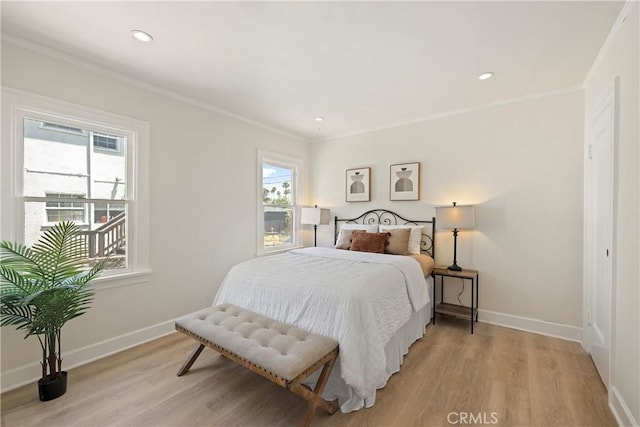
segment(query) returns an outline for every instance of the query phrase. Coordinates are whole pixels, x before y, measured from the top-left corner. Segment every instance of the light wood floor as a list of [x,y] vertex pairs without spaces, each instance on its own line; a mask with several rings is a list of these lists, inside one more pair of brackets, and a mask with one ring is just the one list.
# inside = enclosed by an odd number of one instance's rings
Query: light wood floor
[[[500,426],[614,426],[615,422],[607,406],[606,393],[589,356],[575,343],[480,323],[474,335],[469,334],[466,322],[450,318],[439,318],[437,325],[430,325],[424,338],[414,344],[406,357],[402,371],[392,376],[386,387],[378,392],[375,407],[352,413],[329,415],[317,410],[313,426],[447,426],[460,421],[460,413],[473,414],[478,424],[491,425],[493,412]],[[35,383],[1,395],[1,420],[4,427],[21,426],[270,426],[300,425],[307,402],[263,378],[206,349],[188,374],[178,379],[175,374],[195,344],[191,339],[177,333],[69,371],[69,390],[63,397],[49,402],[39,402]]]

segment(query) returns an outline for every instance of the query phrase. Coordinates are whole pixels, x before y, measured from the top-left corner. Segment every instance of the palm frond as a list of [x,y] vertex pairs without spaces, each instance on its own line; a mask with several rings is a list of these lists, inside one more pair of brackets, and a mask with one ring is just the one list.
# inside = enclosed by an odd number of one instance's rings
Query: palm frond
[[31,308],[23,306],[11,306],[3,304],[1,311],[0,309],[1,315],[0,326],[4,326],[8,325],[15,326],[17,330],[28,329],[29,330],[32,316]]
[[65,221],[57,224],[43,234],[36,244],[33,245],[32,250],[38,258],[41,268],[46,272],[48,280],[52,283],[56,283],[78,274],[84,269],[86,262],[82,240],[78,239],[79,227],[74,223],[69,221]]
[[21,244],[7,241],[2,241],[0,244],[0,260],[2,266],[19,271],[24,275],[31,276],[41,276],[45,273],[40,266],[41,262],[40,256],[29,248]]
[[103,260],[93,266],[91,269],[67,278],[61,281],[62,285],[72,284],[78,286],[84,286],[90,281],[102,272],[105,268],[106,260]]

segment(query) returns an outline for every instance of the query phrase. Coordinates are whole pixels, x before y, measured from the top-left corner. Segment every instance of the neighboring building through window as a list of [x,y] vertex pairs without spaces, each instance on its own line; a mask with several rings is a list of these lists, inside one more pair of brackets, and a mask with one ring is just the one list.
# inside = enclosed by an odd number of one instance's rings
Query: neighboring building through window
[[80,128],[63,123],[23,118],[23,159],[24,163],[23,192],[25,199],[25,217],[24,240],[27,245],[31,244],[53,223],[64,221],[74,221],[80,226],[85,243],[87,256],[90,262],[95,259],[108,259],[108,269],[126,269],[128,260],[127,253],[127,233],[126,208],[128,201],[126,180],[127,170],[127,157],[124,151],[118,151],[119,146],[126,146],[127,138],[123,135],[119,136],[100,133],[88,127]]
[[119,151],[118,142],[118,136],[104,135],[93,133],[93,143],[94,147],[106,150]]
[[45,196],[47,200],[45,203],[46,209],[47,221],[51,223],[64,221],[85,222],[85,203],[79,200],[85,199],[84,195],[56,193],[46,193]]
[[94,209],[94,223],[105,223],[112,220],[116,217],[124,214],[125,206],[123,203],[112,202],[108,203],[96,203]]
[[297,196],[297,179],[299,172],[300,162],[294,159],[290,159],[279,156],[262,153],[259,156],[259,166],[261,181],[259,193],[261,198],[259,202],[259,221],[258,252],[266,252],[288,248],[298,244],[298,236],[296,212]]
[[43,122],[40,126],[41,128],[58,131],[71,133],[83,135],[87,132],[82,129],[70,126],[58,124],[58,123]]

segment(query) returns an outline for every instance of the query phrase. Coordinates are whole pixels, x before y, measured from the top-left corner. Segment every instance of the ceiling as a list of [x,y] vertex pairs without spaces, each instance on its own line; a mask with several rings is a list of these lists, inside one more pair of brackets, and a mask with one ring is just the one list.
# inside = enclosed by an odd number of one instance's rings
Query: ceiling
[[[316,140],[393,126],[518,98],[574,88],[581,85],[625,2],[618,1],[452,2],[292,2],[140,2],[36,2],[2,1],[2,34],[43,45],[236,115],[306,139]],[[146,44],[132,39],[130,30],[140,29],[152,34],[154,41]],[[486,70],[496,73],[492,79],[480,81],[477,76]]]

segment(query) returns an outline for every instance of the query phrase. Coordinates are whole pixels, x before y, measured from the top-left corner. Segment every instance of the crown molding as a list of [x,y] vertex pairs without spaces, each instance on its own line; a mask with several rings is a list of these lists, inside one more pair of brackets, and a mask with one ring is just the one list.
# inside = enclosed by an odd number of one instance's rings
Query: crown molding
[[319,139],[311,140],[314,142],[321,142],[344,138],[351,136],[369,133],[417,124],[430,121],[488,109],[496,107],[518,103],[536,99],[557,96],[570,93],[582,91],[584,86],[578,85],[546,92],[523,96],[524,97],[513,98],[456,110],[436,114],[413,120],[398,122],[380,127],[351,132]]
[[619,14],[612,28],[600,49],[599,52],[591,66],[582,84],[582,88],[586,87],[587,83],[591,78],[593,74],[602,61],[614,39],[622,27],[634,4],[638,5],[638,0],[627,0]]
[[138,78],[125,74],[76,56],[71,55],[58,50],[35,43],[14,35],[3,32],[1,36],[2,42],[6,42],[83,68],[162,95],[197,107],[202,108],[239,121],[257,127],[289,137],[304,142],[309,142],[309,139],[297,134],[292,133],[229,111],[219,107],[175,92],[147,82]]

